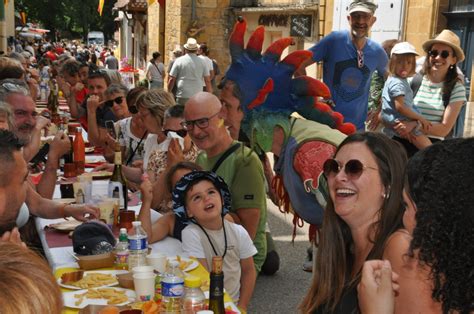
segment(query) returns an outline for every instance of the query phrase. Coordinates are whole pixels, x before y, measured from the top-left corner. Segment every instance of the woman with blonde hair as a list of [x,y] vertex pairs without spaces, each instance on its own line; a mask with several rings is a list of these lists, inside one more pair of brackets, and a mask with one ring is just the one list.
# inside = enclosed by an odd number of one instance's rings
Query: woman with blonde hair
[[61,313],[63,306],[61,292],[59,287],[49,267],[41,257],[32,251],[17,244],[0,241],[0,308],[2,313],[12,313],[33,314],[40,313],[57,314]]
[[[143,173],[146,172],[149,156],[154,149],[158,140],[158,136],[161,135],[164,116],[166,109],[167,109],[175,104],[174,99],[171,94],[163,90],[153,90],[148,90],[141,92],[135,102],[136,112],[136,116],[142,120],[143,127],[148,131],[148,135],[143,144],[143,168],[128,167],[126,166],[122,167],[124,174],[128,180],[134,183],[141,183],[141,178]],[[105,169],[111,171],[113,168],[113,163],[96,167],[95,170],[103,170]]]
[[327,179],[330,198],[326,207],[312,284],[300,307],[302,313],[355,313],[359,312],[357,300],[357,286],[364,261],[383,257],[386,242],[394,232],[402,227],[403,208],[402,201],[403,175],[407,158],[402,146],[382,134],[373,132],[351,134],[340,144],[333,159],[328,159],[324,164],[324,174]]

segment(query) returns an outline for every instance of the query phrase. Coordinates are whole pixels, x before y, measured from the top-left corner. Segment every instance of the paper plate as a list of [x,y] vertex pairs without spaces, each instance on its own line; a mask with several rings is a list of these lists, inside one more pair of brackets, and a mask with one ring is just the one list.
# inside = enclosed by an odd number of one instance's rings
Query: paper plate
[[[79,295],[86,293],[89,290],[96,290],[101,288],[94,288],[92,289],[86,289],[68,292],[63,292],[63,303],[65,307],[73,308],[77,309],[81,309],[89,305],[107,305],[107,299],[91,299],[84,297],[80,303],[76,304],[79,299],[74,296]],[[114,288],[112,289],[124,291],[128,298],[128,301],[117,304],[112,304],[114,305],[121,306],[135,301],[136,295],[133,290],[118,288]]]
[[82,222],[77,220],[73,218],[67,218],[70,219],[59,223],[56,223],[48,225],[48,227],[52,228],[59,231],[65,232],[69,232],[75,230],[76,227],[82,224]]
[[[116,275],[119,274],[128,273],[128,271],[124,270],[106,270],[102,271],[85,271],[84,273],[84,277],[89,274],[95,273],[106,274]],[[57,283],[62,287],[69,289],[76,290],[80,290],[85,289],[73,285],[67,284],[63,284],[60,277],[59,279],[58,277]],[[89,289],[94,289],[104,287],[110,287],[118,285],[118,281],[117,280],[113,283],[95,287]]]
[[104,156],[96,155],[89,155],[85,156],[85,163],[102,163],[106,162],[106,160]]
[[226,312],[226,314],[228,310],[230,310],[235,313],[240,314],[241,312],[235,304],[231,302],[226,302],[224,305]]
[[[180,269],[183,271],[188,272],[198,267],[199,266],[199,262],[193,259],[188,258],[180,256],[181,261],[188,263],[190,265],[187,265],[184,269]],[[169,262],[172,261],[178,261],[177,256],[168,256],[167,258]]]
[[91,172],[89,173],[92,177],[93,180],[97,180],[106,179],[110,178],[112,176],[112,172],[108,171],[97,171],[95,172]]

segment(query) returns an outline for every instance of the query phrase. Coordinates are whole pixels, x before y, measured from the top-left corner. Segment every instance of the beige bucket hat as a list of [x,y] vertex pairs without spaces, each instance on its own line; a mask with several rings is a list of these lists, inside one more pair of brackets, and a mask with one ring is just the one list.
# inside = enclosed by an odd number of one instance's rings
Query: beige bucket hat
[[437,36],[433,39],[429,40],[424,43],[422,47],[425,52],[429,52],[429,51],[433,44],[438,43],[445,44],[451,47],[454,51],[457,58],[457,62],[462,62],[465,58],[464,52],[460,46],[460,40],[458,36],[453,32],[445,29]]

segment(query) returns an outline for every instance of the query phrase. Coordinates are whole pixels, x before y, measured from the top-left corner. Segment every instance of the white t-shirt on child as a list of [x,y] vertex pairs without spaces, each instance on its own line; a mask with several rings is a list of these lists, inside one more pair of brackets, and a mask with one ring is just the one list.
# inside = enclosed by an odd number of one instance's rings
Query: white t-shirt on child
[[[224,283],[224,287],[226,291],[236,303],[239,299],[241,271],[240,260],[254,256],[257,252],[247,231],[240,225],[224,220],[226,234],[227,236],[227,252],[223,260]],[[183,250],[186,255],[198,258],[205,258],[209,267],[212,265],[212,258],[215,254],[208,239],[200,227],[192,223],[183,230],[182,235]],[[211,230],[204,228],[212,242],[219,256],[223,255],[225,248],[224,233],[223,229],[217,230]]]

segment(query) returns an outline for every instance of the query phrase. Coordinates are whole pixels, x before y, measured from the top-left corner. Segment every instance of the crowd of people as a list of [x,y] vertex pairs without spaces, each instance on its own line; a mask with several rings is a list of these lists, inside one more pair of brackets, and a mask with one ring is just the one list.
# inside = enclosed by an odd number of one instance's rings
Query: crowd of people
[[[44,84],[54,80],[66,101],[69,114],[87,130],[89,145],[99,148],[108,162],[93,170],[112,170],[116,142],[122,147],[123,172],[131,189],[141,191],[142,203],[138,215],[151,243],[169,236],[182,241],[184,253],[195,257],[209,271],[213,255],[224,257],[225,289],[241,309],[246,310],[251,300],[257,275],[275,275],[281,262],[267,223],[267,197],[300,220],[311,224],[310,237],[312,248],[306,269],[314,272],[312,283],[298,310],[304,313],[471,313],[474,309],[474,246],[473,139],[450,139],[454,125],[466,101],[466,91],[457,64],[465,59],[458,37],[448,29],[423,44],[424,58],[422,69],[416,72],[418,51],[408,42],[390,41],[381,46],[367,37],[375,21],[376,4],[368,0],[353,0],[348,8],[349,31],[334,31],[307,51],[296,51],[280,62],[280,54],[292,42],[282,38],[260,54],[259,36],[253,34],[244,50],[245,20],[239,20],[230,38],[231,65],[218,85],[216,81],[220,71],[206,44],[189,37],[183,47],[176,50],[167,70],[158,51],[153,53],[144,73],[149,85],[127,89],[121,77],[113,50],[72,44],[16,45],[8,55],[0,58],[0,286],[13,293],[0,295],[0,307],[15,312],[61,312],[60,293],[46,262],[29,250],[41,251],[32,217],[57,218],[70,216],[83,221],[100,217],[98,208],[90,204],[65,204],[51,200],[58,179],[59,159],[72,148],[68,137],[61,129],[53,136],[39,182],[31,181],[29,165],[41,147],[41,136],[52,123],[45,112],[37,113],[36,102],[45,99]],[[26,304],[14,291],[22,288],[40,296],[39,284],[51,292],[43,302]],[[304,75],[308,64],[324,61],[324,84]],[[36,267],[35,278],[24,274],[27,267]],[[162,216],[152,224],[151,211],[161,212]],[[304,118],[289,116],[295,111]]]

